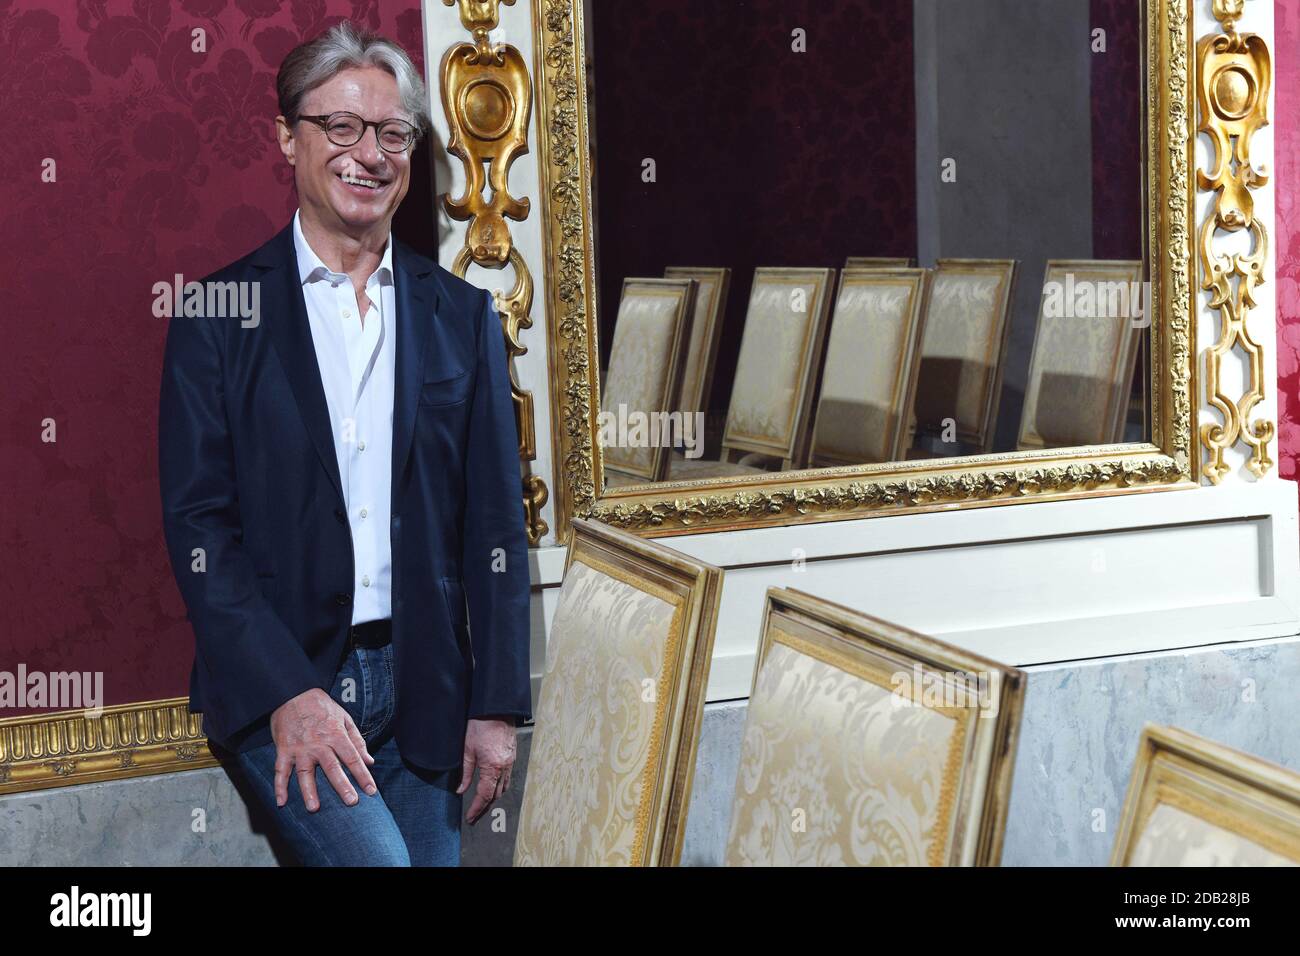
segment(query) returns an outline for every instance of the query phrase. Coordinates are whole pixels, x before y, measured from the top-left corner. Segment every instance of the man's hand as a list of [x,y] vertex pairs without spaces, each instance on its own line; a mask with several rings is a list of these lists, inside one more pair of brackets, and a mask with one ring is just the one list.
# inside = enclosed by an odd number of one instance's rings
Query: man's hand
[[315,766],[320,766],[345,804],[354,806],[359,799],[341,765],[346,765],[361,787],[371,796],[377,794],[377,788],[366,766],[375,762],[350,715],[322,689],[313,688],[284,703],[272,713],[270,725],[277,752],[274,783],[277,806],[283,807],[287,802],[290,771],[296,773],[305,806],[309,812],[315,812],[320,806],[316,787]]
[[513,718],[503,719],[469,719],[466,731],[462,777],[457,793],[464,794],[470,785],[476,766],[480,774],[474,797],[466,814],[467,821],[472,825],[485,813],[489,805],[508,790],[513,764],[516,757],[516,738]]

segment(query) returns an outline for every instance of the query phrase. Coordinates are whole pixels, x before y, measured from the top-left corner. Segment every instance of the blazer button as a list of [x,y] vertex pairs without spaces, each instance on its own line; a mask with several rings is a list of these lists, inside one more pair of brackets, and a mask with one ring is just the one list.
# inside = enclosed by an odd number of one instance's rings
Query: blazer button
[[347,517],[345,512],[341,509],[336,508],[334,512],[335,516],[340,523],[347,524]]
[[340,606],[347,606],[351,601],[351,595],[345,592],[341,592],[336,595],[336,603]]

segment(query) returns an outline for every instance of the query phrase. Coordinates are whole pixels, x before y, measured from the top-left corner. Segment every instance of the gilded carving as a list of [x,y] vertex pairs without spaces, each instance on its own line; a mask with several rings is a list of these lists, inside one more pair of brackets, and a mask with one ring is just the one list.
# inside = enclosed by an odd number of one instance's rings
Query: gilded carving
[[[532,106],[532,81],[522,54],[512,45],[491,43],[490,34],[499,24],[499,0],[443,0],[446,7],[458,4],[461,21],[474,40],[452,45],[441,59],[441,96],[450,134],[446,150],[462,160],[467,185],[461,198],[444,197],[445,209],[454,220],[469,221],[464,245],[453,263],[453,272],[464,278],[471,261],[483,267],[498,269],[509,263],[516,277],[513,290],[494,294],[495,305],[502,320],[509,360],[528,352],[520,340],[520,331],[532,327],[533,277],[513,243],[506,218],[522,221],[530,214],[530,200],[513,198],[509,190],[509,172],[516,158],[528,151],[528,127]],[[510,374],[518,428],[520,459],[526,463],[536,459],[533,393],[519,387],[512,366]],[[549,496],[542,478],[526,473],[521,480],[529,543],[536,546],[549,529],[540,512]],[[511,7],[516,0],[500,0]]]
[[217,765],[201,729],[201,715],[189,713],[187,697],[109,707],[97,716],[81,710],[0,719],[0,794],[19,792]]
[[[1273,466],[1267,449],[1276,432],[1273,421],[1251,418],[1252,409],[1264,398],[1264,347],[1251,336],[1247,324],[1258,286],[1263,284],[1269,241],[1264,224],[1255,217],[1252,191],[1267,185],[1269,176],[1253,165],[1249,151],[1255,131],[1268,124],[1267,105],[1272,76],[1271,57],[1265,40],[1256,34],[1238,34],[1235,23],[1243,11],[1242,0],[1216,0],[1213,10],[1225,33],[1203,37],[1197,44],[1199,130],[1209,135],[1213,149],[1211,171],[1197,170],[1197,187],[1217,193],[1212,211],[1202,224],[1200,235],[1201,289],[1211,292],[1209,307],[1220,312],[1220,339],[1205,352],[1205,398],[1222,417],[1224,422],[1201,425],[1200,434],[1209,456],[1204,473],[1216,485],[1230,470],[1223,457],[1241,439],[1251,449],[1247,468],[1259,478]],[[1224,359],[1239,348],[1247,363],[1246,391],[1236,400],[1223,390],[1222,373]],[[1236,253],[1216,251],[1215,237],[1220,230],[1228,233],[1249,232],[1250,250]]]

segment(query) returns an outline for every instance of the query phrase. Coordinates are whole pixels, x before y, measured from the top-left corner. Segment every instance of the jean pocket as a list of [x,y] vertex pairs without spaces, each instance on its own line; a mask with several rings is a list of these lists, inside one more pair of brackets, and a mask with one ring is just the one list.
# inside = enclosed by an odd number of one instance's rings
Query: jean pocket
[[334,682],[330,695],[334,700],[342,706],[359,729],[364,715],[365,692],[364,681],[356,649],[347,654]]

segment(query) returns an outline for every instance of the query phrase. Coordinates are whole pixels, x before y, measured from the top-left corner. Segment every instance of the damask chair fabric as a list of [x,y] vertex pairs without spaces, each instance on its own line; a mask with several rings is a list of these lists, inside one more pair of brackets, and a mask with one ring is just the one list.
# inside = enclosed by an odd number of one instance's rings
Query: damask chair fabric
[[1022,673],[795,589],[769,588],[747,717],[726,853],[729,865],[992,865],[1000,858],[1024,685]]
[[832,316],[812,443],[812,467],[821,467],[902,460],[909,442],[909,418],[916,382],[928,272],[917,269],[856,269],[843,271]]
[[1018,441],[1020,449],[1033,449],[1108,444],[1122,441],[1147,303],[1143,293],[1143,265],[1142,261],[1050,260],[1047,265]]
[[707,413],[710,393],[730,285],[731,270],[727,268],[685,267],[670,267],[665,270],[665,277],[672,279],[695,279],[697,286],[691,334],[686,356],[684,373],[676,407],[682,411]]
[[668,440],[655,440],[648,427],[637,431],[636,423],[652,421],[670,423],[672,419],[659,417],[678,414],[676,403],[693,317],[695,283],[689,279],[628,279],[624,282],[600,407],[608,421],[628,424],[626,436],[620,434],[613,440],[601,440],[605,469],[642,481],[661,481],[667,475],[670,447]]
[[802,468],[808,452],[811,430],[813,389],[825,341],[830,292],[836,270],[760,268],[755,271],[722,444],[726,460],[749,451],[780,458],[787,467]]
[[1142,735],[1112,858],[1116,866],[1300,866],[1300,774],[1175,728],[1147,726]]
[[655,543],[588,519],[575,518],[564,580],[550,631],[515,847],[514,865],[674,865],[679,860],[721,588],[722,571]]
[[918,429],[942,435],[950,422],[955,423],[956,438],[977,451],[986,451],[992,443],[1003,370],[1003,364],[1017,263],[1013,260],[969,259],[942,259],[937,262],[928,299],[920,370],[916,393],[915,416]]

